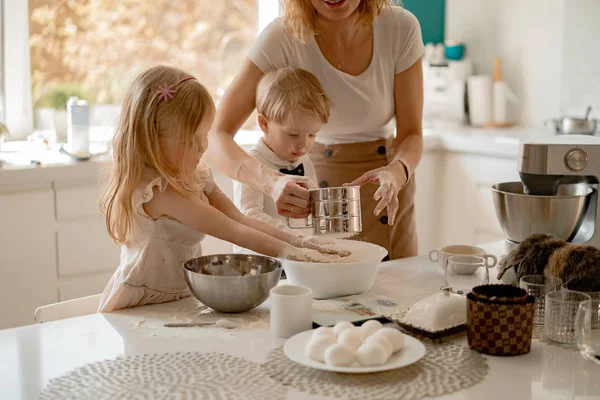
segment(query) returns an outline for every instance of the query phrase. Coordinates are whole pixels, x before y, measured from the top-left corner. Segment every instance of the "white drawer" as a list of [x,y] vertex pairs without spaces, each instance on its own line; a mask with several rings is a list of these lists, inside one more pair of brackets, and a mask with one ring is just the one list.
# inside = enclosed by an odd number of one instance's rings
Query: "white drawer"
[[500,158],[469,155],[457,155],[453,154],[448,157],[449,163],[456,163],[460,164],[463,173],[470,177],[470,179],[478,184],[491,186],[496,183],[508,181],[519,181],[520,179],[517,170],[517,165],[516,160]]
[[99,208],[99,203],[101,192],[99,186],[90,185],[88,186],[80,186],[57,188],[55,189],[56,201],[56,218],[58,221],[71,220],[82,217],[86,218],[93,217],[97,217],[102,215]]
[[112,272],[119,266],[120,247],[113,243],[108,234],[102,219],[92,219],[88,220],[63,222],[57,224],[58,270],[59,277],[72,276],[101,272]]
[[59,280],[58,285],[59,301],[65,301],[97,294],[102,293],[112,275],[112,274],[103,273],[99,274],[96,274],[79,277],[63,278]]

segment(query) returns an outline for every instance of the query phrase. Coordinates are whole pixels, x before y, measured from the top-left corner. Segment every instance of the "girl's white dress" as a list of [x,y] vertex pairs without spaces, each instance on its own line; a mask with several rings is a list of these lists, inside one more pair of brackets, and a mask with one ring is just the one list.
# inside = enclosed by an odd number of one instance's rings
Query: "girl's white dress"
[[[134,231],[129,244],[122,246],[119,266],[104,290],[98,312],[106,312],[135,306],[173,301],[186,297],[191,294],[185,280],[182,265],[186,260],[202,256],[201,241],[205,238],[204,234],[168,217],[153,218],[145,212],[143,205],[153,198],[155,187],[164,192],[168,185],[164,179],[147,174],[147,178],[134,193],[133,201],[134,209]],[[198,176],[203,184],[202,199],[207,202],[214,185],[210,171],[205,165],[198,169]]]

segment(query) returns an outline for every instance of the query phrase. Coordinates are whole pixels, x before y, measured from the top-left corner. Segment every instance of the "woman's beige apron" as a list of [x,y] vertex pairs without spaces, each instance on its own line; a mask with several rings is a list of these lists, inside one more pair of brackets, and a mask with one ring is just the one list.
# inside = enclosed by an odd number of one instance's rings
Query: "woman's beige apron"
[[[388,251],[390,259],[395,259],[409,257],[417,255],[417,242],[414,201],[415,187],[414,175],[411,181],[399,194],[399,207],[394,225],[389,227],[388,222],[387,208],[383,210],[379,216],[374,216],[373,211],[378,202],[373,199],[374,193],[378,188],[378,184],[367,184],[361,187],[362,232],[357,238],[385,247]],[[337,187],[354,180],[366,172],[389,164],[393,157],[393,139],[369,142],[329,145],[315,143],[310,153],[310,157],[315,166],[320,187]]]

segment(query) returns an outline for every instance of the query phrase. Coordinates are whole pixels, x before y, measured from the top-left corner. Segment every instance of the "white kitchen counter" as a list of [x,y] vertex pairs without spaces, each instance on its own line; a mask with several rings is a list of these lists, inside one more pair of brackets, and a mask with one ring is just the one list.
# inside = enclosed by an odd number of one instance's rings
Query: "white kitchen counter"
[[[12,152],[0,152],[0,161],[6,161],[3,167],[0,167],[0,193],[26,190],[43,189],[51,186],[53,182],[70,182],[84,180],[93,181],[97,180],[99,169],[103,168],[107,161],[106,157],[101,157],[85,162],[72,161],[68,156],[56,152],[45,152],[38,150],[26,153]],[[467,127],[446,129],[424,129],[424,152],[443,151],[492,156],[502,158],[516,158],[519,139],[548,135],[548,131],[539,129],[519,127],[507,129],[479,129]],[[256,131],[242,131],[236,137],[236,142],[247,150],[261,137],[261,133]],[[30,164],[30,160],[41,161],[41,165]],[[11,147],[9,142],[5,147]]]
[[[256,362],[263,362],[269,351],[284,342],[273,338],[263,323],[253,328],[224,331],[207,328],[164,328],[161,323],[178,319],[178,315],[195,306],[190,298],[178,302],[137,308],[106,314],[98,314],[47,323],[0,331],[0,399],[35,399],[48,381],[86,363],[128,355],[151,353],[199,351],[230,354]],[[483,382],[465,390],[440,398],[461,400],[548,399],[600,399],[600,368],[584,360],[578,352],[544,344],[534,340],[530,354],[513,357],[487,357],[489,371]],[[374,289],[375,294],[391,297],[408,306],[425,296],[436,292],[443,281],[443,271],[424,257],[382,263]],[[488,252],[499,255],[504,254],[502,243],[495,243],[485,247]],[[466,333],[453,336],[453,342],[466,345]],[[307,395],[290,390],[288,399],[304,399]],[[266,312],[270,305],[266,302],[259,308]]]

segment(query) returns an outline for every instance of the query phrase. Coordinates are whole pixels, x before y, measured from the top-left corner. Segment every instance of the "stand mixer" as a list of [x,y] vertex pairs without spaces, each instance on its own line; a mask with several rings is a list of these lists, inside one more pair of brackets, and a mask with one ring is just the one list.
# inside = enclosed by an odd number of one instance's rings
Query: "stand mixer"
[[532,234],[539,233],[551,234],[563,240],[576,243],[583,243],[600,248],[600,217],[599,206],[600,198],[598,194],[600,179],[600,138],[586,135],[566,135],[549,137],[530,141],[520,141],[516,166],[522,181],[501,183],[492,186],[493,197],[496,213],[506,237],[507,251],[511,250]]

